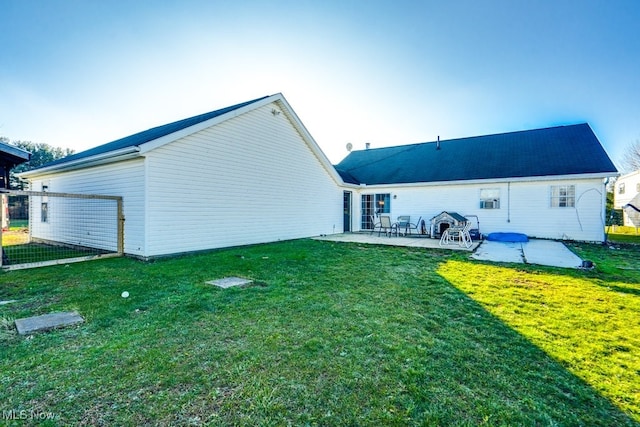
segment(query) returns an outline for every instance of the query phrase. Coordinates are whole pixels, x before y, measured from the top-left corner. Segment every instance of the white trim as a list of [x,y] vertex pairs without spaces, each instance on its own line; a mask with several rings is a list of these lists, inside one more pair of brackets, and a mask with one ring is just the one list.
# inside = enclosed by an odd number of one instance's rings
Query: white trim
[[100,165],[134,158],[140,156],[140,146],[131,146],[119,150],[111,151],[93,156],[70,161],[60,164],[51,165],[51,166],[23,172],[16,175],[21,178],[32,178],[60,171],[67,171]]
[[[361,184],[355,187],[371,189],[374,190],[378,188],[397,188],[420,187],[451,185],[481,184],[519,182],[534,182],[555,180],[577,180],[599,178],[604,179],[608,177],[617,176],[617,174],[610,173],[610,174],[597,173],[597,174],[556,175],[508,178],[484,179],[467,180],[445,181],[421,182],[417,182],[397,184],[377,184],[373,185]],[[348,186],[349,184],[344,185]]]
[[337,185],[345,185],[345,184],[341,177],[309,132],[281,93],[279,93],[273,96],[275,104],[281,107],[298,132],[325,169],[330,175]]
[[640,170],[639,170],[623,175],[619,175],[619,180],[624,180],[628,178],[632,177],[635,175],[640,175]]

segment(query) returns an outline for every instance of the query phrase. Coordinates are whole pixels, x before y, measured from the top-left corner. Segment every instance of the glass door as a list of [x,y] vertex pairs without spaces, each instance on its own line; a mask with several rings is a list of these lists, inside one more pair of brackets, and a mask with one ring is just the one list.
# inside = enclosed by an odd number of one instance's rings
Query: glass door
[[352,193],[348,191],[344,191],[343,196],[343,232],[351,232],[351,203]]

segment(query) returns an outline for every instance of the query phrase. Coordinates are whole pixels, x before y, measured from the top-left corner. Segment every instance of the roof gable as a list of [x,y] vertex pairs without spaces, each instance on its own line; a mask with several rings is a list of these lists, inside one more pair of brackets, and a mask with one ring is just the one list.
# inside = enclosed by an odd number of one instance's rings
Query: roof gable
[[268,96],[260,98],[213,111],[152,128],[99,146],[76,154],[71,155],[44,165],[40,168],[44,168],[90,158],[99,155],[139,146],[188,128],[239,109],[267,98]]
[[478,180],[585,174],[617,174],[616,169],[588,124],[573,125],[457,139],[351,152],[336,168],[346,182],[371,185]]
[[47,164],[39,168],[21,173],[20,176],[27,179],[37,176],[106,164],[142,156],[147,152],[201,130],[218,124],[237,116],[273,103],[272,114],[284,114],[314,156],[318,159],[322,166],[335,182],[340,186],[344,183],[334,167],[315,141],[281,93],[260,98],[146,130],[132,135]]

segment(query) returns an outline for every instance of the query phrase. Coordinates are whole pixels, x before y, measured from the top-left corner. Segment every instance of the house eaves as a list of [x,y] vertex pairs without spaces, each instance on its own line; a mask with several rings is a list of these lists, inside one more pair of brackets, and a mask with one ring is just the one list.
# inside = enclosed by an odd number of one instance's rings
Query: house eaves
[[379,189],[423,187],[454,185],[482,185],[490,183],[518,183],[531,182],[576,180],[589,179],[600,179],[604,180],[618,175],[611,173],[606,174],[600,173],[593,174],[554,175],[542,176],[505,178],[496,178],[469,180],[443,181],[403,183],[375,184],[351,184],[355,187],[360,188]]
[[32,178],[45,175],[56,172],[74,170],[127,160],[138,157],[140,157],[140,146],[133,146],[85,158],[81,158],[76,160],[72,160],[61,164],[46,166],[17,174],[18,178]]

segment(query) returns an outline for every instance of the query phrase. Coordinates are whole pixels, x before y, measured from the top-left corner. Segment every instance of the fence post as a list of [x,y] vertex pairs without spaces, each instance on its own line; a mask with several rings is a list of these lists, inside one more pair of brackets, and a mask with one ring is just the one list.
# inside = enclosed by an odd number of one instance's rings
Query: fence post
[[118,239],[117,246],[118,254],[123,256],[124,252],[124,224],[125,218],[123,212],[123,201],[122,197],[117,199],[117,217],[118,221],[117,230]]

